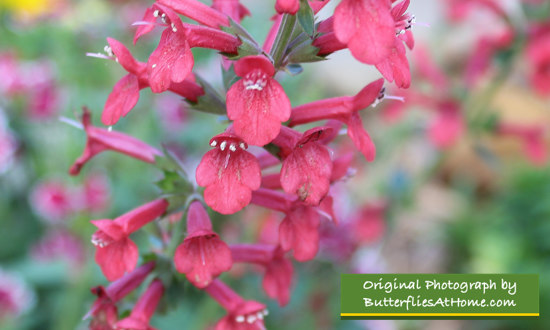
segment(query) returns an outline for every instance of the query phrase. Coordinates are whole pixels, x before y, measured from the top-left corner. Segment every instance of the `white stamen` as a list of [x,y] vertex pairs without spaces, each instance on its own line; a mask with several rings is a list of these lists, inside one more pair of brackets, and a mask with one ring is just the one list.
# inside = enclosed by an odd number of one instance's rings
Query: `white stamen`
[[256,314],[258,319],[261,320],[263,320],[264,316],[262,312],[261,311]]
[[235,320],[238,323],[243,323],[245,321],[245,317],[242,315],[240,315],[236,317]]
[[159,15],[159,10],[155,10],[153,13],[154,18],[155,17],[158,17]]
[[244,150],[248,149],[247,148],[244,142],[241,142],[239,145],[240,148]]
[[216,139],[215,141],[214,139],[210,144],[211,147],[216,147],[217,143]]
[[152,64],[152,68],[155,68],[157,65],[158,64]]
[[82,124],[76,121],[66,117],[62,116],[60,116],[59,119],[60,121],[70,125],[79,129],[83,129],[84,128]]
[[229,147],[229,150],[233,152],[235,152],[237,149],[235,144],[233,143],[231,143]]
[[84,54],[89,57],[94,57],[103,59],[107,59],[112,60],[112,57],[106,56],[105,54],[101,53],[88,53],[90,52]]
[[220,147],[221,150],[224,151],[226,147],[227,143],[228,142],[225,141],[221,142]]
[[249,315],[248,317],[247,315],[246,321],[250,324],[254,323],[257,319],[255,315]]
[[264,316],[265,316],[269,315],[269,311],[266,309],[264,309],[263,312]]
[[171,23],[171,27],[173,32],[177,32],[177,28],[176,28],[174,23]]
[[107,130],[109,131],[107,132],[111,132],[113,127],[114,126],[108,126]]

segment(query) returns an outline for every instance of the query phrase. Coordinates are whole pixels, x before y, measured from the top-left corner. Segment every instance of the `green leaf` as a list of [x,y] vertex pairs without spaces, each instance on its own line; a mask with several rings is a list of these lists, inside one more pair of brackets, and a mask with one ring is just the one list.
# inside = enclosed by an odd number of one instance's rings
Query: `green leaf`
[[301,63],[322,61],[326,59],[321,56],[317,55],[319,51],[319,48],[313,46],[311,39],[308,38],[300,43],[299,43],[292,47],[288,56],[288,63]]
[[230,22],[230,27],[221,27],[224,32],[230,33],[238,37],[241,43],[237,50],[237,54],[229,54],[223,53],[221,54],[232,60],[236,60],[243,57],[251,55],[257,55],[262,53],[262,49],[254,39],[241,25],[229,18]]
[[304,31],[311,37],[315,34],[315,24],[314,15],[313,11],[306,0],[300,0],[300,8],[296,15],[299,22]]

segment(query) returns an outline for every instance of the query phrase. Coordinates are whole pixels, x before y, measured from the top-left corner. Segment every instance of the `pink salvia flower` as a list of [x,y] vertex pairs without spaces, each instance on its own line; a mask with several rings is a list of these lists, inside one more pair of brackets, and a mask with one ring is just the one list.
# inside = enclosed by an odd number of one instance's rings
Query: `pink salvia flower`
[[383,79],[379,79],[371,83],[365,87],[354,97],[345,96],[321,100],[295,107],[292,110],[290,126],[319,121],[319,120],[334,119],[342,122],[348,125],[348,134],[356,146],[363,154],[368,161],[374,160],[376,152],[375,146],[368,134],[363,127],[362,121],[358,112],[372,104],[376,101],[377,103],[385,97],[384,90],[382,89]]
[[140,285],[145,279],[155,266],[154,262],[149,262],[139,267],[110,284],[107,288],[100,286],[92,288],[91,292],[98,297],[94,302],[90,310],[83,319],[93,316],[89,326],[91,330],[114,329],[115,325],[118,320],[118,311],[116,303],[125,297]]
[[395,23],[391,13],[391,4],[390,0],[344,0],[336,7],[334,14],[334,31],[337,37],[341,42],[346,44],[355,58],[364,63],[369,64],[376,64],[388,57],[395,38]]
[[281,307],[285,305],[290,301],[290,294],[293,272],[293,268],[292,264],[284,255],[284,251],[279,247],[275,245],[263,244],[236,244],[230,246],[234,262],[244,262],[257,264],[263,266],[265,270],[264,278],[262,283],[264,290],[269,297],[278,301]]
[[250,14],[249,10],[241,4],[239,0],[212,0],[212,7],[220,12],[224,13],[236,22],[240,23],[240,22],[245,16],[249,16]]
[[199,288],[203,288],[209,285],[213,279],[223,272],[229,270],[232,265],[232,260],[231,253],[226,243],[221,240],[218,235],[213,231],[211,222],[206,211],[199,201],[195,201],[189,207],[187,219],[187,227],[188,235],[183,242],[176,250],[174,260],[176,268],[180,273],[184,273],[189,281]]
[[83,153],[75,162],[71,167],[69,171],[70,175],[78,175],[82,167],[91,159],[96,155],[106,150],[110,150],[125,154],[148,163],[155,163],[155,156],[159,156],[163,154],[154,147],[150,146],[143,142],[125,134],[97,127],[91,126],[91,115],[88,109],[84,108],[82,120],[87,137],[86,145]]
[[163,6],[157,4],[152,7],[160,14],[169,26],[163,31],[158,46],[150,56],[147,62],[147,72],[149,76],[149,85],[153,93],[160,93],[169,89],[171,83],[178,83],[183,81],[189,74],[193,68],[194,62],[189,43],[186,39],[186,32],[180,19],[172,10]]
[[214,148],[206,153],[203,157],[196,171],[196,179],[199,186],[206,187],[204,194],[205,201],[211,208],[220,213],[225,214],[231,214],[240,210],[250,203],[251,191],[259,188],[261,183],[261,174],[259,164],[255,156],[246,151],[248,145],[232,133],[222,133],[211,139],[210,144]]
[[216,325],[216,330],[265,330],[263,319],[268,313],[265,305],[255,301],[246,301],[224,283],[219,280],[214,280],[209,286],[205,288],[205,291],[223,307],[227,311],[227,315],[220,320]]
[[300,7],[300,1],[298,0],[276,0],[275,8],[278,13],[281,14],[287,13],[292,15],[296,14]]
[[320,222],[320,214],[331,214],[330,206],[325,203],[331,203],[331,199],[325,198],[318,208],[306,205],[290,196],[280,192],[264,188],[260,188],[252,194],[252,203],[278,211],[285,213],[285,217],[279,227],[279,243],[284,251],[294,250],[294,259],[301,262],[307,261],[313,259],[317,253],[319,242],[319,234],[318,229]]
[[229,20],[227,15],[213,8],[212,8],[197,0],[158,0],[157,3],[170,8],[176,12],[198,22],[199,23],[214,28],[219,28],[222,26],[229,26]]
[[550,25],[548,25],[546,33],[539,33],[529,39],[526,50],[527,59],[530,62],[531,68],[530,78],[531,84],[540,95],[546,96],[550,96]]
[[31,193],[30,202],[33,209],[37,215],[41,218],[52,224],[57,224],[61,223],[69,217],[75,210],[74,200],[68,187],[61,182],[55,181],[46,181],[48,182],[43,182],[34,187]]
[[284,157],[280,177],[281,185],[285,191],[290,194],[295,194],[305,203],[309,205],[319,205],[321,199],[325,197],[330,187],[330,180],[332,169],[332,160],[327,147],[318,142],[327,132],[333,129],[326,127],[319,127],[311,129],[302,134],[290,128],[283,126],[279,135],[273,142],[275,144],[286,150],[287,155]]
[[131,234],[163,214],[166,210],[168,206],[168,202],[163,199],[158,199],[141,206],[113,220],[106,219],[90,221],[99,229],[92,236],[92,242],[96,247],[95,260],[101,268],[104,275],[109,281],[113,281],[123,276],[125,272],[131,272],[135,267],[137,263],[139,254],[137,246],[129,237]]
[[127,317],[116,323],[115,328],[118,329],[141,330],[155,330],[149,324],[150,320],[154,313],[158,304],[164,293],[164,287],[162,283],[159,279],[154,279],[145,292],[139,298],[132,310],[129,317]]
[[272,63],[265,56],[247,56],[237,61],[234,66],[236,75],[242,78],[231,86],[227,93],[227,112],[229,119],[234,120],[234,131],[246,142],[253,145],[262,146],[270,142],[279,134],[281,123],[288,120],[290,116],[290,102],[281,85],[274,79],[275,69]]

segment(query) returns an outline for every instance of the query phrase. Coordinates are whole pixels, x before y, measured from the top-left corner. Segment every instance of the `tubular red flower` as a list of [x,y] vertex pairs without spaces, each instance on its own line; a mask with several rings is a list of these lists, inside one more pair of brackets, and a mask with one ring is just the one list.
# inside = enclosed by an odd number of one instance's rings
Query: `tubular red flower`
[[158,304],[164,293],[164,287],[161,281],[155,278],[151,283],[143,295],[142,294],[134,306],[129,316],[116,323],[116,329],[150,330],[154,329],[149,324],[150,320],[154,313]]
[[374,160],[376,152],[375,146],[368,134],[364,129],[361,118],[358,112],[372,104],[377,100],[383,99],[385,93],[382,89],[383,79],[379,79],[369,84],[365,87],[354,97],[345,96],[320,100],[292,108],[290,127],[291,126],[328,119],[334,119],[342,122],[348,125],[348,134],[356,146],[363,154],[368,161]]
[[137,208],[113,220],[106,219],[90,221],[99,229],[92,236],[92,242],[96,247],[95,261],[101,268],[104,275],[109,281],[113,281],[123,276],[125,272],[131,272],[135,268],[138,258],[138,250],[136,245],[129,237],[129,235],[160,216],[166,211],[168,204],[167,200],[160,199],[148,203]]
[[213,8],[227,15],[236,22],[240,23],[240,22],[245,16],[249,16],[250,14],[249,10],[241,4],[239,0],[212,0],[212,8]]
[[118,314],[116,303],[125,297],[140,285],[155,266],[155,262],[149,262],[135,269],[109,285],[106,289],[101,286],[92,288],[91,292],[98,297],[94,302],[90,310],[84,318],[85,319],[92,316],[93,318],[90,324],[90,328],[95,330],[106,329],[110,329],[114,328],[115,324],[118,320],[117,316]]
[[346,44],[355,58],[364,63],[371,64],[376,64],[383,60],[390,55],[390,50],[394,42],[395,36],[395,23],[391,13],[391,5],[390,0],[344,0],[336,8],[334,14],[334,31],[337,37],[341,42]]
[[106,150],[112,150],[135,158],[150,163],[155,163],[155,156],[159,156],[163,154],[154,147],[150,146],[143,142],[125,134],[118,132],[92,126],[91,123],[91,115],[88,109],[84,108],[82,120],[87,137],[86,145],[83,153],[75,162],[71,167],[69,171],[70,175],[78,175],[82,167],[92,158],[96,155]]
[[234,130],[247,143],[254,145],[262,146],[272,141],[280,131],[281,123],[289,119],[290,115],[290,102],[282,87],[273,77],[275,70],[272,63],[264,56],[247,56],[237,61],[234,66],[236,75],[242,78],[231,86],[227,93],[227,112],[229,119],[234,120]]
[[197,0],[158,0],[158,3],[166,6],[178,13],[209,27],[218,28],[221,26],[229,26],[229,19],[225,14],[215,9],[208,6]]
[[278,246],[266,244],[236,244],[230,246],[234,262],[243,262],[259,264],[265,268],[265,272],[262,284],[265,292],[270,298],[278,300],[280,306],[286,305],[290,299],[290,289],[292,281],[293,271],[292,263],[284,257],[284,251]]
[[251,197],[251,191],[259,188],[261,183],[261,171],[257,160],[254,155],[246,151],[248,146],[244,142],[234,135],[227,133],[223,133],[211,138],[210,145],[215,148],[206,153],[203,157],[196,171],[196,179],[199,186],[206,187],[204,194],[205,202],[216,211],[225,214],[231,214],[240,210],[244,207],[249,204]]
[[281,14],[285,14],[283,13],[294,15],[297,13],[300,7],[300,1],[298,0],[276,0],[275,8],[278,13]]
[[227,315],[220,320],[216,326],[216,330],[261,330],[265,329],[263,319],[268,313],[265,305],[255,301],[246,301],[225,284],[219,280],[215,280],[208,286],[204,290],[213,298],[227,311]]
[[206,211],[199,201],[195,201],[190,205],[187,218],[187,230],[189,233],[182,244],[177,247],[174,259],[176,268],[180,273],[184,273],[189,281],[199,288],[203,288],[209,285],[213,279],[223,272],[229,270],[232,265],[232,260],[231,253],[226,243],[222,241],[216,233],[212,230],[212,226],[210,220]]
[[[309,205],[318,205],[329,191],[332,168],[332,162],[330,154],[327,148],[323,145],[317,142],[327,132],[333,129],[326,127],[318,127],[309,130],[302,134],[297,141],[292,141],[288,147],[291,147],[290,151],[284,158],[280,175],[281,185],[285,191],[290,194],[296,194],[300,200]],[[290,135],[294,138],[294,130],[283,126],[279,135],[274,141],[274,144],[281,146],[286,142],[282,141],[285,135]]]

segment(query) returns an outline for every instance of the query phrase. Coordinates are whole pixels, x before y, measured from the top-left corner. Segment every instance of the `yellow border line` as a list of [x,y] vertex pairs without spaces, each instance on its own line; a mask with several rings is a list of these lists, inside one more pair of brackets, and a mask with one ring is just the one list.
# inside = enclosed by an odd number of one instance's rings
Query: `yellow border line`
[[540,316],[539,313],[341,313],[340,316],[481,316],[479,317],[488,316]]

